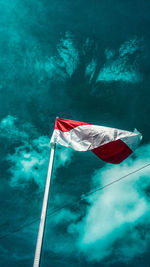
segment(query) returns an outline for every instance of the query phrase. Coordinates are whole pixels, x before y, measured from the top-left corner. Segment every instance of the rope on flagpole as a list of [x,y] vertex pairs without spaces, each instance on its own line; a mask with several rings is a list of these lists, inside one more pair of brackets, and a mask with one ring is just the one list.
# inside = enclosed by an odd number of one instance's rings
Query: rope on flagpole
[[[83,200],[87,199],[89,196],[101,190],[103,190],[108,187],[114,184],[135,173],[136,173],[141,170],[149,166],[150,166],[150,163],[144,166],[138,169],[123,176],[107,184],[102,187],[96,188],[95,190],[91,191],[90,192],[86,194],[81,196],[80,198],[75,201],[71,203],[69,203],[63,206],[56,208],[48,213],[47,212],[47,217],[50,216],[51,216],[56,213],[65,208],[72,207],[70,206],[74,206],[74,204],[79,203]],[[8,237],[13,234],[20,231],[25,228],[33,224],[34,224],[39,221],[39,217],[37,218],[36,218],[30,222],[17,228],[11,232],[4,234],[6,235],[0,236],[0,240],[1,240]]]

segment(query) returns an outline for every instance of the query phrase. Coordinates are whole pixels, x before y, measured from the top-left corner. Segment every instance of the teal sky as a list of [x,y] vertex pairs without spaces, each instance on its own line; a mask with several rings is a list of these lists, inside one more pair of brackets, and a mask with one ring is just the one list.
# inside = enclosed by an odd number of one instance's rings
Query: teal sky
[[145,165],[150,163],[149,122],[150,107],[149,103],[150,97],[150,1],[130,0],[75,0],[33,0],[29,1],[7,0],[0,2],[0,154],[1,185],[0,190],[0,266],[11,267],[21,267],[32,266],[34,255],[50,150],[49,141],[52,134],[56,116],[132,131],[136,127],[143,135],[143,140],[139,148],[129,158],[119,165],[115,166],[103,162],[90,152],[77,152],[57,145],[48,209],[48,213],[55,209],[70,203],[75,203],[47,217],[41,266],[84,267],[111,266],[119,267],[123,266],[134,267],[149,266],[150,232],[150,166],[122,181],[78,203],[77,200],[83,195]]

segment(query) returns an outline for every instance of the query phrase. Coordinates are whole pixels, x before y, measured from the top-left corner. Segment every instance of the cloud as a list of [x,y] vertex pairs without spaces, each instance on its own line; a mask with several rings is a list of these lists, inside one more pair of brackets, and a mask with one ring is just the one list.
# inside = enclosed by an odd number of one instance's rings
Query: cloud
[[[101,261],[105,258],[109,258],[113,254],[114,261],[128,261],[135,257],[137,257],[146,251],[149,244],[149,240],[150,236],[149,231],[145,230],[150,227],[150,221],[149,217],[150,207],[149,191],[150,185],[150,167],[148,167],[103,190],[96,193],[88,198],[88,205],[85,217],[79,222],[72,224],[68,227],[68,233],[78,235],[77,247],[81,253],[82,252],[89,261]],[[137,150],[134,155],[134,159],[131,157],[120,165],[116,166],[108,164],[100,170],[97,170],[92,178],[92,189],[96,187],[100,187],[105,185],[120,177],[125,175],[149,163],[150,145],[145,145]]]
[[134,53],[139,51],[140,49],[140,40],[136,39],[138,38],[134,38],[132,39],[131,39],[125,42],[120,46],[119,53],[121,57],[125,56],[126,55],[133,55]]
[[11,141],[14,142],[16,139],[16,141],[24,138],[27,138],[27,135],[24,130],[23,132],[20,128],[20,132],[18,129],[16,125],[17,119],[17,118],[10,115],[8,115],[8,116],[2,119],[0,123],[0,135],[1,137],[5,137]]
[[74,72],[76,69],[79,62],[79,54],[77,50],[73,41],[73,37],[70,33],[66,32],[66,34],[65,38],[61,39],[60,42],[57,47],[58,52],[59,56],[62,61],[62,65],[65,69],[67,74],[71,77]]
[[[11,145],[15,143],[15,149],[14,149],[6,155],[6,159],[10,165],[9,172],[11,173],[10,184],[12,186],[25,186],[26,184],[34,181],[38,185],[43,187],[47,172],[50,151],[49,138],[48,136],[40,136],[37,130],[32,125],[27,123],[19,124],[17,118],[10,115],[2,119],[0,123],[0,127],[1,131],[0,138],[5,137],[5,142],[10,141]],[[62,147],[58,147],[55,154],[56,160],[54,166],[54,174],[58,168],[70,162],[73,152],[73,151]]]
[[[71,33],[67,32],[66,32],[64,37],[60,39],[60,40],[56,46],[57,47],[57,51],[56,55],[52,56],[44,56],[41,61],[41,57],[40,55],[38,60],[37,56],[35,61],[33,56],[32,58],[34,62],[29,63],[34,67],[36,72],[42,74],[43,78],[41,76],[40,80],[42,80],[46,74],[47,78],[58,80],[63,80],[71,77],[77,68],[79,63],[79,53],[77,49],[75,44],[73,35]],[[28,67],[28,62],[30,62],[30,52],[28,56],[26,59],[26,67]]]
[[[70,253],[74,255],[82,254],[90,262],[97,262],[112,258],[111,255],[115,255],[116,261],[129,261],[136,256],[138,256],[145,252],[149,243],[150,236],[148,231],[150,223],[149,214],[150,210],[149,205],[149,200],[150,176],[149,177],[150,166],[142,170],[111,186],[90,196],[87,201],[88,205],[82,205],[77,209],[73,209],[68,206],[61,210],[53,216],[49,217],[51,227],[47,231],[47,239],[46,249],[58,253]],[[6,159],[9,164],[9,184],[11,188],[19,188],[19,191],[32,183],[43,189],[45,182],[47,171],[50,150],[49,145],[49,137],[40,135],[33,125],[20,123],[17,118],[10,116],[6,116],[0,123],[1,133],[0,138],[5,137],[8,143],[15,144],[15,148],[6,155]],[[107,163],[102,169],[96,170],[92,178],[91,190],[109,183],[116,179],[129,173],[150,162],[149,161],[150,145],[145,145],[136,150],[133,157],[129,157],[126,161],[116,166]],[[56,150],[55,159],[54,176],[59,167],[69,164],[74,151],[58,146]],[[53,198],[54,207],[61,207],[63,203],[69,203],[76,202],[75,196],[70,194],[70,191],[62,192],[58,194],[55,187],[56,193]],[[57,241],[56,247],[51,245],[57,236]],[[31,228],[30,235],[32,236],[35,230]],[[64,230],[62,236],[61,232],[62,226]],[[36,201],[34,201],[32,206],[36,205]],[[49,235],[51,238],[49,243],[48,239]],[[61,245],[65,242],[65,246]],[[20,219],[18,217],[18,224]]]
[[140,82],[142,78],[140,73],[138,72],[136,64],[137,54],[140,52],[141,48],[140,41],[136,37],[125,42],[120,46],[119,51],[118,51],[115,56],[115,51],[114,51],[107,49],[105,51],[106,58],[106,62],[103,67],[100,71],[97,78],[97,82],[109,82],[118,81],[130,83],[135,83]]
[[[137,257],[146,251],[149,244],[149,229],[150,223],[149,214],[150,210],[149,205],[150,197],[149,193],[150,183],[150,175],[149,177],[150,166],[140,171],[111,186],[88,197],[87,203],[80,203],[79,208],[65,207],[53,216],[47,217],[50,222],[50,226],[47,230],[47,240],[45,246],[46,250],[64,254],[68,252],[73,255],[83,255],[90,262],[99,262],[105,259],[111,263],[115,261],[125,262]],[[44,185],[47,171],[49,155],[49,138],[46,136],[41,136],[35,128],[30,124],[19,123],[18,119],[12,116],[6,116],[0,123],[1,133],[0,137],[5,136],[7,141],[11,135],[11,141],[13,145],[15,141],[15,148],[9,154],[6,154],[6,159],[9,163],[9,184],[12,189],[16,188],[23,189],[28,185],[33,182],[42,189]],[[91,185],[91,190],[105,185],[120,177],[125,175],[149,163],[150,145],[145,145],[136,150],[135,154],[119,165],[115,165],[107,164],[102,168],[93,173]],[[72,156],[73,151],[62,147],[57,147],[55,158],[54,178],[59,167],[69,164]],[[52,203],[56,203],[50,209],[61,207],[63,202],[64,204],[76,202],[76,198],[69,191],[58,193],[56,189],[57,183],[55,185],[56,195],[55,193]],[[30,233],[30,238],[36,232],[31,226]],[[37,205],[36,198],[32,204],[32,209]],[[24,229],[24,234],[29,230]],[[56,245],[53,245],[57,237]],[[113,260],[110,260],[113,253]],[[18,223],[22,217],[18,219]],[[27,217],[30,221],[30,216]],[[63,229],[63,234],[60,230]]]
[[86,66],[85,75],[90,77],[90,82],[92,80],[96,69],[96,65],[97,65],[95,60],[93,58],[92,61]]
[[[7,168],[7,175],[1,178],[2,187],[1,188],[1,229],[1,236],[13,231],[21,226],[30,224],[33,221],[38,218],[40,219],[41,206],[43,197],[43,193],[47,174],[48,164],[50,152],[49,137],[40,134],[36,128],[31,123],[24,123],[15,117],[9,115],[0,121],[0,139],[2,144],[5,144],[6,149],[2,151],[3,158],[0,159],[0,164],[4,163],[4,168]],[[7,247],[2,242],[1,247],[5,259],[11,256],[11,260],[17,260],[32,259],[33,256],[31,252],[35,245],[37,235],[39,219],[36,223],[21,230],[15,233],[15,241],[12,235],[13,242],[17,242],[20,245],[12,248],[7,242]],[[69,164],[73,154],[73,150],[57,146],[54,160],[53,179],[54,189],[56,193],[53,201],[53,194],[50,194],[52,198],[50,208],[52,210],[56,207],[60,207],[64,201],[68,201],[68,195],[63,192],[59,194],[57,192],[58,183],[56,179],[56,174],[61,166],[66,166]],[[74,222],[77,216],[76,212],[72,213],[69,209],[66,208],[52,218],[50,232],[53,240],[56,240],[57,225],[62,222],[62,225],[69,222]],[[3,174],[3,166],[2,169],[1,167]],[[60,239],[60,244],[62,240]]]

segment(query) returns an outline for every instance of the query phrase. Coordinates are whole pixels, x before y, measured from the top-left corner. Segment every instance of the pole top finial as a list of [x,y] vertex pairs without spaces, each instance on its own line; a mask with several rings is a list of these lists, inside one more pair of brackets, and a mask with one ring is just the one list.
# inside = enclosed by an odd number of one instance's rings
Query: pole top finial
[[60,118],[58,117],[57,115],[56,119]]

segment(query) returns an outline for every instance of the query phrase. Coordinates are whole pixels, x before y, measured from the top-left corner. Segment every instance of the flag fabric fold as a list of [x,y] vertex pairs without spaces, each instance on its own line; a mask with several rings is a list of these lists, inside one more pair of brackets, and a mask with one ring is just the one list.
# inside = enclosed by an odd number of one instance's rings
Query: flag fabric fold
[[108,127],[93,125],[88,123],[60,118],[56,118],[54,130],[50,143],[54,143],[71,148],[78,151],[86,151],[90,150],[94,153],[101,159],[109,163],[118,164],[128,157],[137,147],[142,139],[142,135],[136,129],[132,132],[122,130]]

